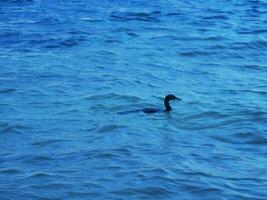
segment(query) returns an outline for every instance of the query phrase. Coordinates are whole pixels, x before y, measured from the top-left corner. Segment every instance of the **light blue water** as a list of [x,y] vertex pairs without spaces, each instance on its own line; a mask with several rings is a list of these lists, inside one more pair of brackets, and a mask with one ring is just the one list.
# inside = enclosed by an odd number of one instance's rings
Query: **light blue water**
[[[145,199],[228,199],[238,200],[243,199],[266,199],[267,193],[267,58],[267,1],[261,0],[176,1],[106,0],[97,1],[75,0],[70,1],[54,0],[0,0],[0,182],[0,199],[120,199],[124,200]],[[162,108],[163,97],[169,93],[181,97],[184,101],[171,103],[174,110],[170,113],[160,113],[149,115],[142,113],[116,114],[120,112],[150,107]]]

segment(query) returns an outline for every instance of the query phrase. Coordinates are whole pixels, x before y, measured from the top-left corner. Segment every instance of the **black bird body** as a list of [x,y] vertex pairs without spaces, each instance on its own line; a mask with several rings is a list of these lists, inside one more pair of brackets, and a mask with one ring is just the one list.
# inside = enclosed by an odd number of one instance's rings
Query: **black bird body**
[[[172,109],[170,105],[170,101],[173,100],[181,100],[181,99],[173,95],[170,94],[168,95],[164,98],[164,102],[165,110],[163,111],[168,112],[172,110]],[[162,111],[163,110],[151,108],[146,108],[142,110],[145,113],[154,113]]]
[[175,96],[170,94],[171,95],[167,95],[164,99],[164,102],[165,110],[161,109],[153,108],[147,108],[135,110],[129,111],[120,112],[117,114],[126,114],[138,112],[145,112],[143,113],[151,114],[159,112],[170,112],[172,109],[170,105],[170,101],[173,100],[177,100],[181,101],[181,99]]

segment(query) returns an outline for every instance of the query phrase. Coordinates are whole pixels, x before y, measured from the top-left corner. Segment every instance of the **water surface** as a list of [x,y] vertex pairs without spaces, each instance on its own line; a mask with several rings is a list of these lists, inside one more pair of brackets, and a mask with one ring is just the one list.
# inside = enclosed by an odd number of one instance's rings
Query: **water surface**
[[[68,1],[56,0],[52,1],[30,0],[0,0],[0,182],[0,199],[130,199],[234,199],[266,199],[267,170],[267,127],[267,77],[267,2],[263,0],[191,1],[148,1],[134,0],[128,1],[114,0],[94,1],[76,0]],[[183,101],[172,104],[173,112],[148,115],[139,112],[120,115],[116,113],[148,107],[162,108],[164,96],[169,93],[181,97]]]

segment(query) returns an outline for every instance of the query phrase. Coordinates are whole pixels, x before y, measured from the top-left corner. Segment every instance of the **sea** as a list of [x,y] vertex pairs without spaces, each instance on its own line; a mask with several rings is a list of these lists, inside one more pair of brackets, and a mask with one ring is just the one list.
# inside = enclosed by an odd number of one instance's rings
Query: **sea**
[[[93,200],[267,200],[267,0],[259,0],[116,0],[0,0],[0,200],[76,200],[80,199]],[[168,94],[173,94],[183,101],[171,101],[172,111],[149,114],[129,111],[147,108],[155,108],[164,109],[163,99]]]

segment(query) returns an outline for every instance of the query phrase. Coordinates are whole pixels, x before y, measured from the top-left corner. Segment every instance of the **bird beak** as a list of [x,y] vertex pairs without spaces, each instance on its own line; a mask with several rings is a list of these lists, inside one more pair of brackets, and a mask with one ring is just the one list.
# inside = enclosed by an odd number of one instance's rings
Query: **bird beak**
[[176,96],[176,100],[181,101],[182,101],[182,99],[177,97]]

